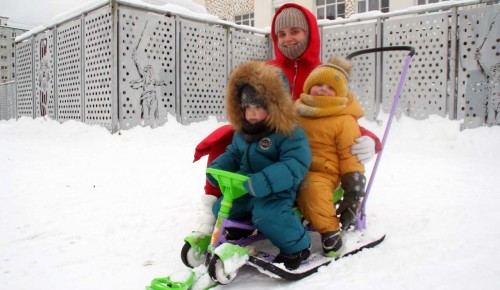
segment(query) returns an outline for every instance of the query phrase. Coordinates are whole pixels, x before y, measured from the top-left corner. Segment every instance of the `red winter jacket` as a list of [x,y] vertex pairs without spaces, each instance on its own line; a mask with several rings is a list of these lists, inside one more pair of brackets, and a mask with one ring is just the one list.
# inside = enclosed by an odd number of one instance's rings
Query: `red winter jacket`
[[[319,29],[317,23],[316,17],[307,9],[297,4],[292,3],[288,3],[281,6],[275,14],[272,23],[271,32],[276,59],[268,61],[269,63],[280,67],[286,75],[288,79],[293,100],[297,100],[302,92],[305,80],[312,70],[316,67],[321,64],[320,51],[321,46]],[[290,60],[278,49],[276,34],[274,30],[276,17],[283,9],[288,7],[293,7],[302,11],[308,21],[309,27],[309,41],[308,46],[302,55],[296,60]],[[202,156],[208,155],[207,166],[217,157],[224,152],[227,146],[231,143],[234,130],[230,125],[226,125],[217,129],[198,144],[195,150],[195,161],[199,160]],[[361,127],[360,128],[362,136],[368,136],[375,140],[377,154],[382,148],[381,143],[375,134]],[[214,187],[207,181],[205,187],[205,193],[217,197],[221,197],[221,193],[219,187]]]
[[[208,155],[207,166],[208,167],[214,159],[224,152],[227,146],[231,144],[234,131],[233,127],[230,125],[224,125],[214,131],[198,144],[195,149],[194,160],[193,162],[195,162],[205,155]],[[212,195],[216,196],[218,199],[222,195],[219,187],[215,187],[206,180],[205,188],[205,194]]]

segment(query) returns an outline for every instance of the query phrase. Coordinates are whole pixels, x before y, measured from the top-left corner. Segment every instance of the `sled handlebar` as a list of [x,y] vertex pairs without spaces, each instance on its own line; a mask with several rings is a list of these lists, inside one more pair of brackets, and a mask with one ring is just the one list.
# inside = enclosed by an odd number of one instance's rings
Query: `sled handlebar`
[[350,54],[347,57],[349,60],[357,56],[364,54],[372,53],[376,52],[393,51],[405,51],[403,50],[410,51],[408,56],[413,56],[415,53],[415,48],[411,46],[392,46],[388,47],[382,47],[366,49],[357,51]]
[[359,55],[378,52],[391,51],[410,51],[406,57],[397,88],[385,130],[382,140],[382,150],[378,154],[368,183],[366,189],[365,196],[363,199],[360,212],[356,216],[356,227],[362,230],[366,228],[366,203],[372,187],[373,181],[377,171],[378,166],[384,150],[386,141],[391,127],[393,117],[394,117],[398,103],[404,84],[411,60],[415,52],[415,48],[411,46],[393,46],[389,47],[382,47],[360,50],[348,55],[346,59],[351,59]]

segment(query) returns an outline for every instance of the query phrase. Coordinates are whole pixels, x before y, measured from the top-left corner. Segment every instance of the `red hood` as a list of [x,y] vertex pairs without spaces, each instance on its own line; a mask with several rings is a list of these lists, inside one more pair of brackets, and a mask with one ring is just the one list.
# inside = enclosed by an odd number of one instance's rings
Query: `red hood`
[[[281,6],[274,15],[272,23],[271,32],[274,48],[276,59],[269,62],[282,68],[289,80],[291,89],[295,78],[295,85],[292,92],[294,100],[297,99],[302,91],[305,79],[312,70],[317,66],[321,64],[320,55],[320,48],[321,46],[319,29],[317,23],[316,17],[307,9],[297,4],[292,3],[288,3]],[[277,15],[284,9],[289,7],[293,7],[302,11],[308,21],[309,31],[309,44],[305,51],[296,61],[288,59],[279,49],[277,45],[277,40],[275,32],[275,23]],[[295,66],[296,62],[298,72],[296,76],[295,72]]]

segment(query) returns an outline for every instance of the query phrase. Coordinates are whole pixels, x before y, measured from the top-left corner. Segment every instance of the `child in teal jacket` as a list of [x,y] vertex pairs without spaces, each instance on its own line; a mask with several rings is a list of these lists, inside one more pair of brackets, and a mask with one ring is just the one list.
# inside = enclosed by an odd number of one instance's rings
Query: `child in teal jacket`
[[[227,90],[227,103],[226,108],[228,119],[236,132],[233,137],[232,144],[228,146],[226,151],[211,163],[210,167],[239,173],[251,177],[243,184],[249,194],[234,200],[229,219],[242,220],[251,220],[256,228],[270,239],[272,243],[280,249],[280,254],[275,258],[275,263],[284,263],[287,268],[295,269],[308,257],[311,240],[306,230],[293,209],[299,184],[308,171],[312,159],[308,140],[302,128],[298,126],[297,117],[292,100],[284,83],[280,69],[263,62],[251,61],[238,66],[229,79]],[[220,200],[214,204],[213,212],[216,216],[220,206]],[[215,180],[207,174],[210,183],[216,184]]]

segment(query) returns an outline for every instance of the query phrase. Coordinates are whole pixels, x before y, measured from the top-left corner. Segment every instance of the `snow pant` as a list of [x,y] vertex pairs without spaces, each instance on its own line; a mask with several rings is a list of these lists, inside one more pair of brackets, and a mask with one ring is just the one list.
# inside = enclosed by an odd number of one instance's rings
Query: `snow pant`
[[[228,219],[242,221],[251,220],[254,226],[272,242],[275,246],[279,248],[281,253],[286,255],[298,252],[307,248],[311,245],[311,239],[296,213],[294,212],[293,207],[296,194],[291,191],[272,193],[265,197],[259,198],[253,197],[248,194],[234,200]],[[214,203],[213,212],[216,217],[220,208],[221,198]]]
[[341,228],[336,214],[336,210],[333,201],[333,194],[340,181],[339,176],[323,172],[309,171],[300,186],[297,199],[297,205],[306,220],[308,220],[319,233],[323,233],[337,231]]

